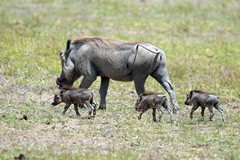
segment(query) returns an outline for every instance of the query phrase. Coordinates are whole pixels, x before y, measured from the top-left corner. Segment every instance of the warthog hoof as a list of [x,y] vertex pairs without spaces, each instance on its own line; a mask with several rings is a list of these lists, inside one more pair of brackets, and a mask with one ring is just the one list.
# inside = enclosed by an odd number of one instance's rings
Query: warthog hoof
[[102,110],[106,110],[106,104],[100,104],[99,108],[97,109]]
[[179,110],[179,108],[173,108],[173,113],[176,114]]
[[178,104],[174,104],[176,105],[173,105],[173,113],[176,114],[180,109]]

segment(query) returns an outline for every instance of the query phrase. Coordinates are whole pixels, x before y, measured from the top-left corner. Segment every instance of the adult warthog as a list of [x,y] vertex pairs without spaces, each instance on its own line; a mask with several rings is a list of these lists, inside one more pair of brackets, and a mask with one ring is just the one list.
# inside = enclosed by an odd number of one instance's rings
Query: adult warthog
[[136,92],[139,95],[145,91],[144,83],[149,75],[156,79],[160,83],[170,96],[174,112],[179,109],[175,94],[174,88],[170,81],[166,66],[166,56],[164,51],[149,43],[128,42],[124,41],[95,37],[82,37],[72,42],[68,40],[66,45],[66,49],[60,52],[60,57],[62,64],[61,76],[55,80],[59,87],[66,85],[73,85],[74,81],[83,76],[82,82],[79,87],[82,88],[89,88],[92,83],[96,80],[97,76],[101,76],[101,84],[99,92],[100,94],[100,104],[99,109],[106,109],[106,97],[110,79],[118,81],[134,81]]

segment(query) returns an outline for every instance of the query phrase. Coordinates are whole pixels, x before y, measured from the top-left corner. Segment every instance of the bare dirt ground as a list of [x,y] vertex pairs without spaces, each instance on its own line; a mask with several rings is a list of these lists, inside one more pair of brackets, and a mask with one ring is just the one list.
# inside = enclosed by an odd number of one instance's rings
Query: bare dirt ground
[[[9,151],[13,147],[19,150],[27,151],[36,150],[45,151],[49,150],[55,154],[71,154],[88,153],[92,150],[96,153],[102,154],[107,153],[112,150],[124,149],[132,144],[119,141],[116,135],[116,127],[112,126],[108,127],[109,123],[106,121],[91,125],[92,121],[84,118],[87,114],[85,115],[86,110],[82,109],[81,117],[76,117],[73,108],[69,109],[66,116],[62,116],[61,113],[63,106],[56,108],[52,107],[51,105],[53,98],[54,89],[50,88],[46,89],[41,89],[32,85],[15,85],[13,80],[6,76],[0,75],[0,100],[1,104],[0,113],[1,119],[5,119],[5,121],[1,121],[0,124],[1,131],[0,132],[0,151],[4,153]],[[34,109],[28,112],[30,113],[26,115],[25,109],[17,105],[25,102],[28,105],[37,105],[38,109],[34,107],[28,110]],[[98,121],[98,119],[105,119],[109,116],[114,116],[108,113],[108,115],[104,115],[100,117],[96,117],[93,121]],[[40,117],[52,117],[49,119],[43,119]],[[25,114],[28,119],[26,120],[22,118]],[[36,118],[34,114],[40,115]],[[39,117],[39,121],[35,119]],[[104,137],[99,135],[104,134]]]
[[[56,108],[51,107],[52,98],[56,88],[40,88],[33,85],[15,85],[13,80],[7,76],[0,75],[0,102],[1,106],[0,111],[0,136],[0,153],[12,152],[12,147],[20,153],[33,152],[48,152],[57,155],[75,155],[92,153],[101,154],[106,154],[113,153],[117,151],[126,151],[134,154],[141,158],[154,159],[158,159],[160,154],[164,154],[161,156],[169,159],[172,155],[176,157],[178,153],[172,153],[172,151],[180,150],[185,147],[202,152],[202,148],[211,148],[208,144],[202,146],[183,143],[186,140],[176,133],[179,129],[178,124],[172,125],[165,123],[165,127],[158,124],[149,125],[151,114],[145,115],[149,120],[147,125],[136,120],[138,114],[131,115],[134,111],[129,114],[128,111],[119,109],[114,110],[110,108],[106,111],[99,111],[95,119],[92,120],[84,119],[87,115],[85,110],[80,110],[82,117],[76,117],[72,107],[65,116],[61,115],[63,105]],[[141,129],[142,125],[146,125],[147,129],[152,131],[149,139],[143,139],[144,135],[134,135],[137,130]],[[210,133],[208,124],[199,124],[198,128],[201,132]],[[231,104],[234,112],[239,112],[239,103]],[[181,115],[180,117],[184,119],[188,119],[187,115]],[[115,102],[121,105],[130,105],[119,102]],[[159,132],[152,128],[158,127]],[[22,117],[27,115],[27,121]],[[168,122],[168,115],[165,114],[166,119]],[[183,153],[188,157],[190,153]],[[220,120],[220,114],[216,119]],[[128,94],[133,94],[131,90]],[[177,138],[181,141],[176,141]],[[159,134],[160,131],[164,133]]]

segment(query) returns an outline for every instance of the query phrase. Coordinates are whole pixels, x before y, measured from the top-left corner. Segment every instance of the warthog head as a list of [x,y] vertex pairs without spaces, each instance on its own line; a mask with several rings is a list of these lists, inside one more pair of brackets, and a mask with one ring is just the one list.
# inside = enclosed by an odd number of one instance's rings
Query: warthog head
[[56,79],[56,83],[60,88],[66,85],[72,86],[75,80],[79,78],[79,77],[75,72],[75,66],[73,62],[69,57],[69,55],[71,51],[70,44],[71,44],[71,40],[68,40],[66,45],[66,49],[62,51],[59,52],[61,61],[62,69],[60,77]]
[[140,95],[134,104],[133,107],[136,111],[139,111],[139,107],[138,107],[141,102],[142,98],[141,95]]
[[60,94],[56,94],[54,97],[52,105],[55,106],[61,103],[62,101],[62,95]]
[[190,93],[186,95],[186,98],[185,105],[191,105],[192,104],[191,100],[192,102],[193,91],[190,92]]
[[133,107],[134,107],[136,111],[140,112],[147,109],[146,107],[147,106],[143,104],[142,101],[142,100],[144,96],[141,94],[136,101]]

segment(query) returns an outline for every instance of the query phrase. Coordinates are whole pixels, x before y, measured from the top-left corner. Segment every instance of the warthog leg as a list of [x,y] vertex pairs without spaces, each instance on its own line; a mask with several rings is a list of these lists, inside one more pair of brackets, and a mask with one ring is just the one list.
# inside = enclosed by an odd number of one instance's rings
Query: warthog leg
[[[79,88],[89,88],[94,81],[95,81],[97,77],[95,72],[91,72],[91,75],[84,76],[80,85]],[[79,105],[80,108],[84,108],[84,105],[82,104]]]
[[171,109],[167,107],[167,109],[166,109],[169,114],[171,123],[173,123],[174,119],[173,121],[173,117],[172,110]]
[[190,117],[192,119],[193,119],[193,115],[194,111],[196,111],[199,106],[198,105],[194,105],[191,110]]
[[138,95],[139,95],[145,91],[144,85],[147,77],[147,75],[140,73],[142,74],[138,74],[132,73],[135,74],[133,78],[135,87],[135,89]]
[[201,120],[203,121],[204,120],[204,116],[205,108],[207,107],[200,107],[202,108],[201,111]]
[[80,114],[78,110],[78,108],[79,104],[77,103],[75,104],[74,105],[74,109],[76,113],[77,116],[80,116]]
[[168,112],[170,117],[171,123],[173,123],[174,119],[173,121],[173,116],[172,111],[168,106],[168,102],[166,102],[168,101],[164,102],[163,106],[167,111]]
[[87,105],[88,109],[89,109],[88,116],[89,119],[92,118],[93,111],[94,109],[92,105],[88,102],[88,101],[84,103]]
[[91,103],[91,104],[93,107],[93,116],[97,115],[96,114],[96,104],[95,103]]
[[156,107],[159,113],[159,120],[160,122],[163,114],[163,113],[161,109],[161,107],[162,106],[158,105]]
[[174,86],[170,83],[169,76],[167,70],[165,66],[160,66],[159,68],[154,71],[154,72],[150,75],[154,78],[159,82],[168,93],[170,97],[171,102],[173,106],[173,111],[176,112],[177,112],[178,109],[179,111],[179,106],[176,100],[175,92],[174,90]]
[[81,83],[79,88],[89,88],[91,85],[96,79],[95,75],[94,77],[88,76],[84,77],[83,78],[83,79]]
[[100,102],[99,109],[104,110],[106,110],[106,97],[108,89],[110,79],[106,77],[101,77],[101,84],[99,92],[100,96]]
[[222,117],[222,121],[225,122],[224,113],[223,109],[222,109],[218,103],[213,106],[220,112]]
[[141,120],[142,115],[148,110],[142,110],[142,111],[138,117],[138,120]]
[[65,108],[64,106],[64,112],[63,110],[62,115],[65,115],[66,111],[67,111],[71,104],[66,104]]
[[152,117],[153,115],[153,121],[156,122],[156,108],[153,108]]
[[176,112],[177,112],[178,109],[179,111],[179,107],[177,103],[175,94],[173,85],[169,82],[171,81],[166,81],[162,83],[161,83],[163,87],[168,93],[170,95],[170,99],[173,106],[173,111]]
[[210,119],[209,117],[210,121],[212,121],[214,115],[213,110],[213,108],[210,104],[208,107],[210,114]]

